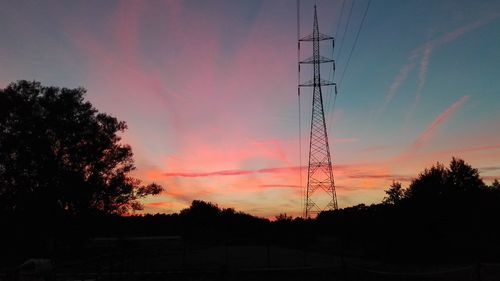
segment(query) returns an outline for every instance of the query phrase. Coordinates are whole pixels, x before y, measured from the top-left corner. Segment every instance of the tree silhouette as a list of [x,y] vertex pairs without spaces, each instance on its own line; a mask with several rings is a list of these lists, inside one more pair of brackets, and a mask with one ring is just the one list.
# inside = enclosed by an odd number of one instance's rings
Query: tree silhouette
[[454,198],[468,196],[472,192],[476,192],[485,187],[484,183],[480,177],[478,170],[474,168],[463,160],[453,157],[447,169],[440,162],[430,168],[425,170],[415,179],[411,183],[405,195],[406,199],[429,202],[437,200]]
[[447,170],[440,162],[430,168],[426,168],[417,178],[412,181],[406,193],[406,198],[415,201],[425,201],[434,200],[440,198],[445,194],[446,194],[448,189]]
[[491,188],[494,189],[500,190],[500,181],[499,183],[498,179],[495,179],[492,183]]
[[473,168],[468,164],[464,160],[453,157],[448,169],[447,178],[449,185],[456,191],[470,192],[485,187],[484,183],[480,177],[477,169]]
[[383,202],[385,204],[395,205],[399,203],[404,197],[404,190],[402,187],[401,183],[394,180],[389,189],[384,192],[388,195],[384,197]]
[[0,209],[7,213],[53,214],[58,213],[80,214],[93,213],[113,213],[122,214],[142,207],[138,199],[162,192],[162,187],[156,184],[142,185],[140,181],[130,176],[130,172],[135,169],[130,145],[121,144],[118,134],[127,128],[126,123],[106,114],[98,112],[90,102],[84,100],[85,89],[81,88],[72,89],[43,86],[38,82],[19,81],[0,91]]
[[193,200],[190,207],[185,209],[181,210],[180,215],[184,217],[189,217],[187,218],[192,219],[205,223],[211,220],[213,221],[220,215],[221,209],[217,205],[210,202],[206,202],[201,200]]
[[275,220],[279,222],[291,222],[293,219],[293,217],[288,215],[285,213],[280,213],[279,215],[275,216]]

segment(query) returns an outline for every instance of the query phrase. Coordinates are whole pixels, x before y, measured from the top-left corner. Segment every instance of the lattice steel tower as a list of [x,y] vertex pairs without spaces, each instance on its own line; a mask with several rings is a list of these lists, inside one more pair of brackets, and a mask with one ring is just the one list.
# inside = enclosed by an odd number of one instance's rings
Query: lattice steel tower
[[[307,41],[312,42],[313,55],[305,60],[299,61],[299,78],[300,76],[300,64],[311,64],[313,67],[313,79],[303,83],[299,83],[299,97],[301,87],[313,87],[312,110],[310,140],[307,189],[305,193],[304,214],[306,218],[321,211],[337,209],[337,200],[327,133],[323,103],[322,86],[331,86],[335,88],[335,95],[337,91],[336,83],[321,79],[320,71],[321,69],[320,65],[327,63],[332,64],[332,70],[335,71],[335,62],[333,59],[324,57],[320,55],[320,42],[326,40],[332,40],[332,49],[334,46],[334,38],[319,32],[316,6],[314,6],[314,16],[313,31],[310,35],[300,38],[298,43],[300,55],[300,42]],[[321,195],[317,193],[321,190]]]

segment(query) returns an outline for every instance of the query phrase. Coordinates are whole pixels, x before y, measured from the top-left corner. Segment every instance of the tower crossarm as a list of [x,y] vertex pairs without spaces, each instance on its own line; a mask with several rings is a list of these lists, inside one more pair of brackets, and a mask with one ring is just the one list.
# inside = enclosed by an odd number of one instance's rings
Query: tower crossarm
[[[336,61],[331,58],[328,58],[323,56],[319,56],[319,60],[316,62],[321,63],[333,63]],[[308,58],[299,62],[299,63],[304,64],[314,64],[316,61],[314,57],[315,56],[312,56]]]
[[336,83],[323,79],[319,79],[319,84],[316,84],[314,80],[315,79],[312,79],[298,85],[301,87],[307,87],[324,86],[335,86],[335,92],[336,90]]
[[307,41],[319,41],[328,40],[332,40],[335,38],[326,34],[320,33],[316,34],[312,33],[298,40],[302,42]]

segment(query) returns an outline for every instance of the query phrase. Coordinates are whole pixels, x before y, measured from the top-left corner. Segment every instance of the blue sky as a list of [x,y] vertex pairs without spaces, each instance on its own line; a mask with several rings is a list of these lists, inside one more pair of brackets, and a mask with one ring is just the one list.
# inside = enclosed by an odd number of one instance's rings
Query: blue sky
[[[301,100],[302,135],[298,133],[296,1],[0,1],[0,88],[19,79],[37,80],[47,85],[88,88],[87,98],[99,109],[127,122],[129,127],[122,140],[132,145],[137,165],[136,176],[147,182],[156,181],[166,186],[166,193],[145,200],[146,212],[173,212],[185,207],[194,199],[202,199],[262,216],[271,217],[283,212],[293,215],[300,215],[301,190],[298,167],[306,165],[311,96],[304,89]],[[327,119],[340,207],[363,203],[379,202],[393,179],[402,180],[404,186],[423,169],[438,161],[447,163],[454,156],[463,158],[481,171],[486,183],[500,176],[500,82],[498,78],[500,61],[500,1],[372,1],[351,59],[347,66],[347,59],[369,1],[312,1],[300,0],[300,28],[303,36],[312,31],[313,4],[317,3],[320,31],[337,36],[334,57],[337,61],[337,72],[333,80],[340,85],[335,111],[327,107]],[[331,48],[325,44],[321,54],[331,56]],[[308,48],[303,44],[301,58],[310,56]],[[344,30],[351,5],[353,9],[344,37]],[[302,144],[302,164],[299,160],[299,138]],[[326,102],[331,98],[331,92],[324,88]],[[328,79],[329,70],[322,69],[323,78]],[[310,79],[304,69],[301,80]],[[345,10],[340,21],[342,5]]]

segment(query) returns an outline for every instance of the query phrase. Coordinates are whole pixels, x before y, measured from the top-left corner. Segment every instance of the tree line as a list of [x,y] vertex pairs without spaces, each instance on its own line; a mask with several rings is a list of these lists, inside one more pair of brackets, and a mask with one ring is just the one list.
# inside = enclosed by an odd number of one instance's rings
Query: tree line
[[19,81],[9,85],[0,91],[0,211],[4,214],[18,214],[50,216],[65,214],[124,214],[132,210],[142,209],[139,199],[149,195],[159,194],[163,188],[155,183],[145,185],[129,174],[135,169],[131,146],[121,143],[119,134],[127,129],[126,123],[104,113],[100,113],[90,102],[84,100],[85,89],[81,88],[72,89],[42,86],[40,82]]
[[135,169],[131,146],[122,143],[119,134],[126,130],[126,123],[99,111],[85,99],[85,90],[42,86],[39,82],[17,81],[0,90],[0,219],[4,227],[0,235],[3,257],[10,260],[14,256],[24,257],[52,254],[56,251],[72,251],[84,245],[90,237],[110,237],[169,235],[181,235],[185,240],[215,243],[254,244],[273,244],[315,251],[328,251],[338,255],[392,260],[431,261],[435,259],[482,260],[499,259],[500,243],[500,185],[497,179],[490,186],[484,183],[477,170],[460,158],[453,158],[448,166],[438,163],[420,173],[406,188],[396,181],[385,191],[386,195],[381,203],[369,205],[364,204],[332,211],[321,212],[315,219],[293,218],[281,213],[272,221],[227,208],[221,208],[214,203],[195,200],[189,207],[174,214],[162,214],[130,215],[131,211],[142,209],[140,198],[159,194],[165,188],[155,183],[145,184],[129,174]]

